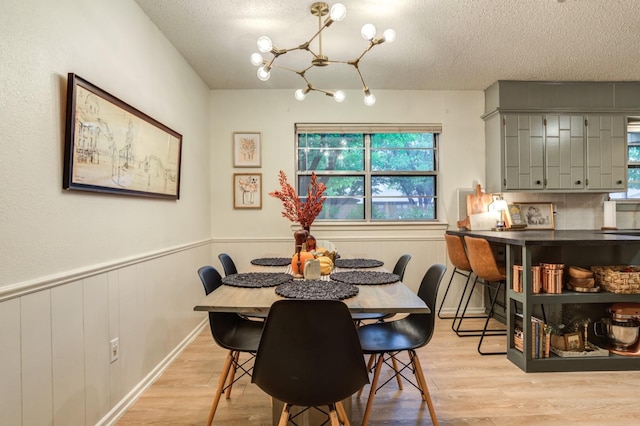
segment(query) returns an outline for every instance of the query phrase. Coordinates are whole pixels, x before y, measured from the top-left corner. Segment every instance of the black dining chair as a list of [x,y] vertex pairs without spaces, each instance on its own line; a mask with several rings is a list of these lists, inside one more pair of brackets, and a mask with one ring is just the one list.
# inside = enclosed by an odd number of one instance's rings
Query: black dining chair
[[[313,300],[285,299],[274,302],[267,318],[255,361],[252,382],[272,397],[284,403],[279,425],[284,426],[291,420],[313,407],[327,414],[332,425],[340,425],[339,419],[349,424],[341,401],[354,393],[368,382],[368,376],[356,329],[347,306],[340,300]],[[291,413],[293,406],[304,407],[298,414]],[[328,405],[328,412],[320,408]]]
[[[357,329],[363,353],[375,356],[374,373],[370,388],[369,395],[363,418],[363,426],[367,425],[371,414],[371,410],[376,392],[396,376],[400,375],[419,390],[423,401],[426,401],[433,424],[437,425],[438,421],[428,389],[426,380],[416,350],[428,344],[433,335],[436,315],[436,300],[439,287],[446,270],[446,266],[439,264],[434,264],[426,271],[419,288],[418,295],[430,309],[430,313],[413,313],[399,320],[364,325]],[[398,353],[408,351],[409,362],[402,362],[402,369],[394,369],[394,375],[378,387],[378,383],[382,366],[397,358]],[[415,383],[402,373],[406,370],[412,371],[415,379]]]
[[226,276],[232,275],[238,273],[236,266],[233,260],[229,254],[225,253],[219,253],[218,257],[222,265],[225,275]]
[[[375,313],[353,313],[352,316],[357,325],[361,325],[363,321],[368,320],[381,321],[391,317],[395,314]],[[404,278],[404,274],[407,266],[412,257],[410,254],[403,254],[397,261],[392,272],[400,277],[401,282]]]
[[[221,396],[224,392],[228,400],[230,397],[233,384],[246,375],[251,375],[251,362],[254,358],[257,351],[264,325],[264,321],[251,321],[235,313],[215,312],[209,312],[209,323],[213,339],[219,346],[229,351],[227,355],[221,372],[208,417],[207,426],[212,423]],[[203,266],[197,271],[207,295],[222,285],[222,278],[219,272],[212,266]],[[240,362],[241,352],[250,355],[245,361]],[[236,377],[238,370],[241,374]]]

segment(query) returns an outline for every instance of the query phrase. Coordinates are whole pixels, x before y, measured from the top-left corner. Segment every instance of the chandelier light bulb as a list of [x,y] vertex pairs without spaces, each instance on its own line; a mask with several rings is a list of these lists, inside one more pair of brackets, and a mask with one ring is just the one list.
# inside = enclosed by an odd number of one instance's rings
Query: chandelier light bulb
[[372,24],[366,24],[362,27],[361,32],[361,34],[364,39],[369,41],[373,39],[374,38],[376,33],[376,29],[374,25]]
[[369,93],[367,93],[364,98],[364,102],[366,106],[371,106],[375,104],[376,100],[375,96],[373,94]]
[[384,31],[383,36],[386,42],[390,43],[394,42],[396,38],[396,34],[395,30],[391,29],[388,29]]
[[295,92],[295,97],[298,101],[302,101],[305,99],[306,95],[305,91],[302,89],[297,89]]
[[270,71],[266,70],[265,67],[259,67],[257,73],[258,78],[262,81],[267,81],[270,77]]
[[336,3],[331,7],[330,12],[330,18],[334,21],[342,21],[346,16],[346,8],[343,4],[339,3]]
[[251,62],[254,66],[258,66],[262,64],[263,62],[263,60],[262,55],[261,55],[258,53],[254,53],[250,56],[250,60]]
[[344,92],[345,91],[339,90],[335,92],[333,96],[335,101],[339,103],[344,101],[346,96]]
[[258,39],[257,44],[259,51],[264,53],[269,52],[272,50],[273,46],[272,42],[270,38],[266,36],[263,36]]

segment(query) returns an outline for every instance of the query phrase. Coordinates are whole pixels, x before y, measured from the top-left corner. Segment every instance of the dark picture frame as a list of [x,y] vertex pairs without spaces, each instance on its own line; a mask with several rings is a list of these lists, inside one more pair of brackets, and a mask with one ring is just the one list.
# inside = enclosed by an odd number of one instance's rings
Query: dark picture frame
[[178,200],[180,189],[182,135],[84,79],[73,73],[68,73],[63,189]]

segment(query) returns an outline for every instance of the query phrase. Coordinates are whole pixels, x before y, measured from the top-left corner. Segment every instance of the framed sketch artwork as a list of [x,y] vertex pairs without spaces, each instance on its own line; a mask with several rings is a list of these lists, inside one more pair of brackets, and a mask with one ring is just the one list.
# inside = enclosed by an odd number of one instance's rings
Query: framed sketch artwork
[[554,224],[553,203],[519,203],[521,214],[527,226],[527,229],[540,230],[550,230],[554,229]]
[[261,141],[262,137],[260,132],[233,132],[233,167],[261,167]]
[[262,173],[235,173],[233,177],[234,205],[234,209],[261,209],[262,187]]
[[68,77],[63,189],[88,191],[170,199],[179,199],[182,136],[178,133],[73,73],[69,73]]

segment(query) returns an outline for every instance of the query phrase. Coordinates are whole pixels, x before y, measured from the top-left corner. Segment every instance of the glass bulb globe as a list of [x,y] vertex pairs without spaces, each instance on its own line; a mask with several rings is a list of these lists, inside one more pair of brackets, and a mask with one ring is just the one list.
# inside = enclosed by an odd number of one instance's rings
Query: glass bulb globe
[[361,30],[361,34],[364,39],[368,40],[372,40],[375,36],[376,32],[376,27],[372,24],[365,24],[362,28]]
[[295,92],[295,98],[299,101],[305,100],[306,94],[303,89],[297,89]]
[[367,95],[365,95],[364,100],[365,105],[370,106],[374,105],[376,101],[376,99],[374,95],[370,93]]
[[258,78],[262,81],[267,81],[270,77],[270,72],[266,70],[265,71],[265,67],[259,67],[257,73]]
[[261,55],[258,53],[254,53],[250,56],[250,60],[251,62],[254,66],[258,66],[262,64],[263,62],[263,60],[262,55]]
[[335,101],[340,103],[344,101],[346,96],[344,92],[345,91],[339,90],[335,92],[333,96]]
[[384,31],[383,35],[385,39],[386,42],[391,43],[395,41],[396,37],[396,32],[392,29],[388,29]]
[[258,39],[257,44],[259,51],[264,53],[269,52],[272,50],[273,46],[272,42],[270,38],[266,36],[263,36]]
[[339,3],[336,3],[331,7],[330,12],[330,18],[334,21],[342,21],[346,16],[346,8],[343,4]]

